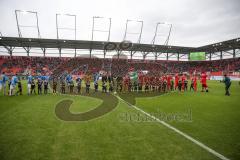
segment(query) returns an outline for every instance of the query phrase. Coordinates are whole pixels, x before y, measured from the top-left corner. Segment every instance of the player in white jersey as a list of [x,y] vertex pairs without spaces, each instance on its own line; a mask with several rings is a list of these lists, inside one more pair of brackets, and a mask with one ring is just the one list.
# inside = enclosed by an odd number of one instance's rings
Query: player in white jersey
[[15,94],[15,89],[18,82],[18,79],[16,75],[12,77],[11,82],[10,89],[9,96],[11,96]]
[[27,78],[27,83],[28,95],[30,95],[31,91],[31,86],[33,78],[32,75],[29,74]]
[[3,95],[6,95],[6,84],[8,80],[8,78],[5,74],[4,71],[0,76],[0,92],[3,88]]

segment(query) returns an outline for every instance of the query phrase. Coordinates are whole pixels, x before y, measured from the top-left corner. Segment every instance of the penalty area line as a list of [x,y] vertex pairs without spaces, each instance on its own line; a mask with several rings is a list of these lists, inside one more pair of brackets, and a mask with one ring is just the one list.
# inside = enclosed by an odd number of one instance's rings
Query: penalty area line
[[133,105],[119,97],[120,96],[116,96],[117,98],[125,103],[130,106],[144,114],[155,120],[163,125],[168,128],[181,135],[195,144],[199,146],[203,149],[214,155],[222,160],[230,160],[230,159],[226,157],[212,149],[201,142],[195,139],[183,132],[174,127],[163,121],[148,113],[134,105]]

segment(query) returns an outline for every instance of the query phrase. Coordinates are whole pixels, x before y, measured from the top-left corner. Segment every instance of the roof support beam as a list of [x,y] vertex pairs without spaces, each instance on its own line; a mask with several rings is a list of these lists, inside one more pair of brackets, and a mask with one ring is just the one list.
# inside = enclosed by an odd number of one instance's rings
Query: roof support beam
[[23,47],[27,54],[28,57],[30,54],[31,47]]
[[41,48],[43,52],[43,55],[45,58],[46,54],[46,48]]
[[150,53],[147,52],[142,52],[143,58],[143,60],[145,60],[147,55]]
[[133,51],[130,51],[130,59],[132,60],[134,54]]
[[8,52],[11,57],[12,55],[12,53],[15,47],[9,46],[3,43],[3,45],[2,45]]
[[237,57],[236,56],[236,51],[234,47],[233,52],[233,58]]
[[92,55],[92,49],[90,49],[89,52],[89,56],[91,59]]
[[59,52],[59,57],[63,56],[62,55],[62,48],[58,48]]
[[15,47],[9,46],[10,47],[5,46],[4,47],[8,52],[11,57],[13,52],[13,51]]
[[119,50],[117,50],[117,59],[119,60],[120,55],[121,51]]
[[220,51],[220,58],[222,61],[223,57],[223,53],[224,52]]
[[157,61],[158,55],[157,51],[154,55],[155,57],[155,61]]
[[104,60],[106,57],[106,52],[108,51],[104,50],[103,49],[104,56]]

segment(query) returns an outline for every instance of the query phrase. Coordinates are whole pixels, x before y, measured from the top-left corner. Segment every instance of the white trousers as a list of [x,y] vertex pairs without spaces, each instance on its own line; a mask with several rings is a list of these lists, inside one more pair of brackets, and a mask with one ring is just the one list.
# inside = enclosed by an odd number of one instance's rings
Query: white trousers
[[10,96],[14,95],[15,91],[15,85],[10,85],[10,90],[9,94]]
[[28,95],[30,95],[31,89],[31,84],[29,84],[27,85],[28,91]]

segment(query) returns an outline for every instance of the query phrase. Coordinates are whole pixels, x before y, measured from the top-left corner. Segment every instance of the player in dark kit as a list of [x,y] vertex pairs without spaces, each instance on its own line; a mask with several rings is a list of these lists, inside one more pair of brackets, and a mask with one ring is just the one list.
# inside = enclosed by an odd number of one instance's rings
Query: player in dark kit
[[123,87],[123,83],[124,82],[120,81],[119,86],[119,91],[122,92]]
[[109,92],[113,92],[113,83],[111,82],[109,82]]
[[138,85],[138,91],[142,92],[142,82],[139,82]]
[[46,79],[44,82],[44,94],[47,94],[48,92],[48,81]]
[[194,92],[194,79],[192,78],[191,80],[190,91],[193,90]]
[[184,91],[187,91],[188,87],[188,80],[186,78],[184,81]]
[[38,94],[42,94],[42,86],[43,82],[41,78],[38,78],[37,84],[38,86]]
[[174,89],[174,81],[175,80],[171,79],[171,91],[175,90]]
[[120,93],[120,85],[122,82],[121,83],[121,79],[122,78],[118,77],[116,79],[117,86],[116,87],[116,91],[119,91]]
[[163,83],[161,78],[159,78],[158,83],[158,92],[162,92],[162,83]]
[[34,78],[31,83],[31,94],[34,92],[35,95],[36,93],[35,87],[36,89]]
[[147,81],[145,85],[145,88],[144,89],[146,93],[149,89],[149,82]]
[[152,82],[152,91],[154,92],[156,88],[156,82],[155,77]]
[[137,81],[134,81],[133,86],[133,90],[136,91],[137,91],[138,87]]
[[181,91],[182,87],[182,81],[183,80],[179,79],[178,84],[178,90]]
[[20,80],[19,78],[18,85],[18,91],[16,92],[17,96],[18,94],[22,95],[22,85]]
[[10,92],[11,81],[8,81],[8,96]]
[[132,90],[132,83],[133,82],[129,81],[128,86],[128,92],[131,92]]
[[78,82],[77,85],[77,89],[78,95],[81,91],[81,83]]
[[95,92],[98,92],[98,82],[95,82],[94,84]]
[[53,78],[53,93],[56,93],[57,87],[57,80],[56,82]]
[[107,86],[105,81],[103,81],[102,84],[102,92],[106,93],[107,91]]
[[64,94],[65,94],[65,82],[63,80],[61,83],[61,93]]
[[84,78],[85,80],[86,89],[86,93],[89,93],[90,91],[90,84],[91,78],[90,74],[87,73]]
[[167,80],[164,80],[163,83],[163,92],[166,92],[167,90]]
[[78,95],[81,91],[81,84],[82,80],[79,78],[76,80],[77,84],[77,89]]
[[86,93],[89,93],[90,91],[90,80],[87,80],[86,83]]
[[70,86],[70,93],[73,93],[74,85],[73,81],[71,81],[70,84],[69,88]]

